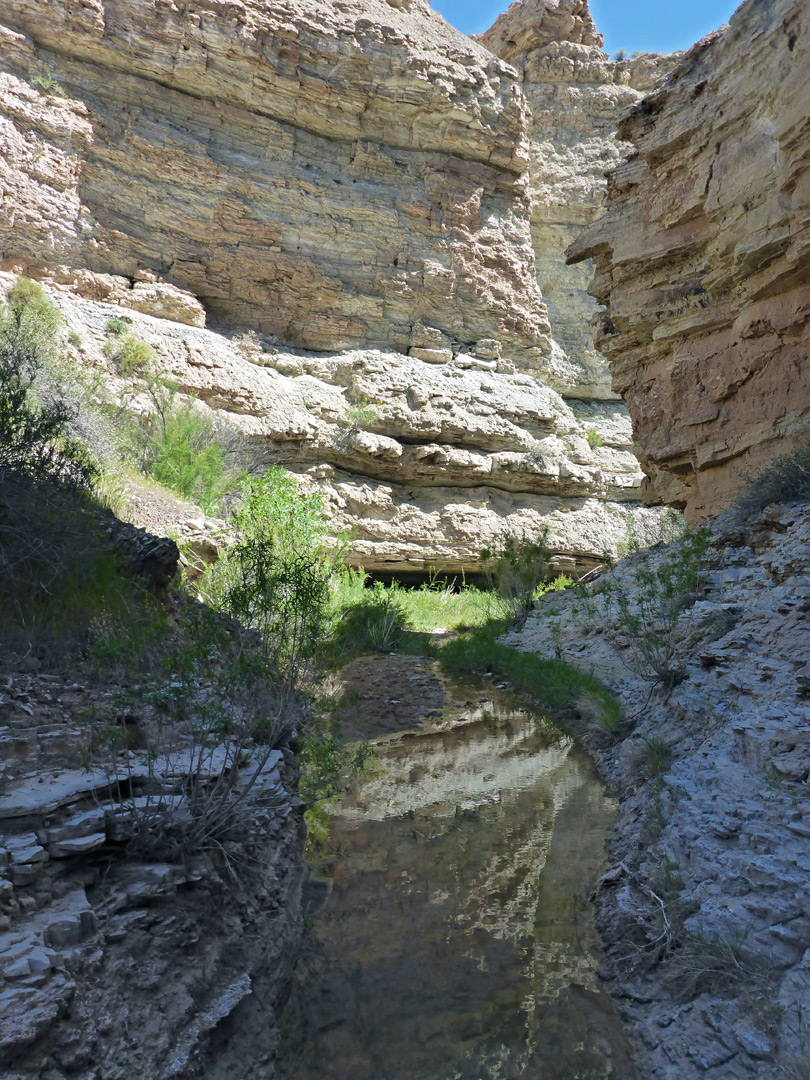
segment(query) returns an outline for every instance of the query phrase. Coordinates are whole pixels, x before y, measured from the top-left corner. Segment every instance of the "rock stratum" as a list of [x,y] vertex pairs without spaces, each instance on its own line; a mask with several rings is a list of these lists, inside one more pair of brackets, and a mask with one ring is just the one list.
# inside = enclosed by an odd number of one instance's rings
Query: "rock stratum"
[[807,434],[810,412],[810,129],[807,90],[810,73],[810,11],[802,0],[745,0],[726,27],[693,46],[659,89],[637,104],[619,126],[619,138],[632,144],[631,154],[609,174],[607,215],[587,228],[569,252],[573,261],[590,258],[597,263],[592,295],[607,308],[598,323],[597,346],[611,362],[614,387],[627,401],[642,454],[647,499],[682,506],[693,522],[717,512],[731,498],[741,478]]
[[[0,161],[0,267],[56,285],[66,305],[87,305],[74,330],[88,340],[75,359],[102,363],[96,304],[123,306],[181,387],[231,414],[284,463],[320,486],[338,529],[360,524],[353,560],[371,570],[470,569],[482,547],[507,532],[536,532],[548,521],[561,565],[590,565],[621,539],[641,481],[629,424],[585,329],[595,306],[585,293],[587,270],[565,268],[564,249],[602,204],[603,169],[621,153],[611,134],[619,115],[666,66],[660,57],[610,64],[583,0],[523,0],[478,43],[453,30],[421,0],[328,2],[134,3],[22,0],[0,15]],[[232,349],[229,338],[248,329],[258,333],[253,349]],[[367,403],[365,430],[350,420]],[[516,48],[510,27],[522,26]],[[588,444],[591,427],[603,445]]]

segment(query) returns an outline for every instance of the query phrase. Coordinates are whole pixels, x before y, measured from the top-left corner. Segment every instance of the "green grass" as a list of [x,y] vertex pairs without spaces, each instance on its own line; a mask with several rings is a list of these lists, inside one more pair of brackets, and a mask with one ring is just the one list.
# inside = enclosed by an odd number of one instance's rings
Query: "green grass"
[[448,673],[456,675],[479,675],[490,673],[506,679],[517,689],[529,694],[540,706],[561,717],[581,712],[580,703],[586,698],[589,703],[588,713],[592,714],[595,703],[600,707],[604,727],[611,731],[620,726],[623,718],[620,704],[597,678],[561,660],[541,657],[533,653],[519,651],[497,640],[497,636],[508,628],[508,624],[496,619],[454,639],[437,650],[440,663]]
[[[424,654],[436,657],[447,674],[464,677],[492,674],[508,680],[514,688],[530,695],[540,707],[561,716],[576,714],[612,734],[621,728],[624,719],[620,704],[597,678],[560,660],[520,651],[496,640],[514,624],[504,616],[500,599],[495,593],[467,586],[456,592],[433,585],[411,590],[398,585],[365,587],[363,572],[346,572],[333,590],[331,602],[332,635],[326,651],[331,663],[338,665],[352,655],[378,650]],[[375,643],[374,634],[387,617],[391,619],[390,633]],[[442,644],[436,635],[438,630],[455,631],[457,636]]]

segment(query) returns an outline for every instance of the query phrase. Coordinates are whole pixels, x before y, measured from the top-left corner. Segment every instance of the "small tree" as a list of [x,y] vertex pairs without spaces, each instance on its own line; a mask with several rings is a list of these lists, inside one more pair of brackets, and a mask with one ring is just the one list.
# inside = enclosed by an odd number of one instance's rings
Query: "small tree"
[[549,576],[551,569],[550,554],[547,544],[549,529],[546,525],[535,540],[524,536],[518,538],[509,535],[500,541],[499,546],[481,551],[481,564],[490,585],[499,595],[510,617],[517,620],[526,617],[531,610],[536,590]]
[[662,539],[669,545],[662,553],[641,549],[633,528],[632,519],[628,519],[628,535],[627,554],[634,556],[627,584],[615,575],[607,578],[601,589],[607,605],[616,608],[619,625],[628,642],[630,657],[626,661],[628,668],[643,679],[662,687],[668,694],[684,677],[676,630],[680,617],[697,599],[703,572],[703,565],[710,538],[707,529],[690,530],[676,512],[669,512],[664,518]]
[[39,400],[34,383],[42,367],[56,357],[56,335],[62,323],[61,315],[37,284],[21,277],[11,290],[5,303],[0,306],[0,476],[14,475],[39,481],[59,479],[86,488],[96,472],[87,450],[68,433],[73,414],[66,403],[59,399],[50,402]]
[[299,679],[314,656],[325,632],[325,618],[333,566],[323,547],[325,529],[320,496],[300,496],[293,477],[280,467],[273,467],[262,477],[245,480],[243,484],[244,502],[234,518],[240,538],[214,573],[219,579],[220,605],[242,624],[258,632],[268,653],[270,664],[294,680]]

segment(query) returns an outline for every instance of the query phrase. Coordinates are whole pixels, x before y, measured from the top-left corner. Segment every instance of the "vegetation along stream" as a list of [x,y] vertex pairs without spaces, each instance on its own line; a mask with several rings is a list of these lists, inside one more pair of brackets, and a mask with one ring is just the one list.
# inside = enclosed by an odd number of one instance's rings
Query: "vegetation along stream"
[[616,811],[588,757],[549,724],[497,690],[445,682],[447,706],[428,715],[418,727],[374,739],[374,760],[348,795],[332,805],[331,856],[318,870],[324,901],[314,916],[310,942],[286,1011],[286,1033],[278,1072],[286,1080],[484,1080],[527,1076],[539,1080],[628,1080],[634,1075],[621,1027],[595,974],[597,941],[586,896],[605,866],[604,843]]

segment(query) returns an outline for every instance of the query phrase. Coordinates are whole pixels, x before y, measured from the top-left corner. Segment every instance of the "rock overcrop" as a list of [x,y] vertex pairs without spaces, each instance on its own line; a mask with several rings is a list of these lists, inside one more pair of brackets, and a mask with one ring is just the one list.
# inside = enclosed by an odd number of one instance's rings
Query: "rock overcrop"
[[[297,952],[301,929],[302,823],[294,788],[298,769],[289,751],[272,750],[245,806],[241,842],[222,847],[225,864],[203,852],[189,852],[184,860],[162,861],[159,852],[134,854],[126,848],[135,820],[183,822],[190,773],[201,780],[197,762],[179,754],[161,762],[135,750],[119,754],[105,766],[75,767],[99,733],[93,707],[107,707],[116,689],[96,679],[72,684],[59,675],[28,675],[5,666],[0,703],[3,768],[0,787],[0,1062],[3,1077],[64,1077],[90,1067],[95,1077],[196,1075],[202,1061],[211,1076],[228,1075],[234,1052],[221,1030],[238,1015],[254,1054],[240,1066],[240,1075],[267,1077],[277,1038],[271,1006],[283,993]],[[203,781],[210,786],[235,763],[215,750],[205,758]],[[254,766],[246,759],[236,790],[250,783]],[[236,863],[242,877],[237,901],[230,892]],[[250,1020],[258,1010],[262,1023]]]
[[[563,249],[603,204],[603,170],[620,152],[613,133],[619,114],[670,66],[662,56],[611,64],[583,0],[524,0],[476,42],[453,30],[421,0],[393,4],[378,0],[171,5],[24,1],[0,15],[0,156],[4,169],[0,216],[0,271],[29,274],[76,300],[71,329],[80,336],[97,322],[92,304],[111,305],[158,349],[159,367],[212,407],[227,409],[278,460],[322,487],[337,530],[360,524],[353,559],[373,571],[474,570],[480,550],[507,531],[534,535],[549,522],[561,567],[587,567],[617,544],[641,481],[624,412],[586,330],[594,306],[584,291],[587,271],[565,267]],[[205,322],[215,331],[259,332],[240,352],[255,364],[252,373],[221,338],[205,334]],[[381,407],[358,431],[350,416],[368,404]],[[591,428],[603,446],[585,442]]]
[[[680,679],[668,695],[655,687],[654,671],[640,663],[637,647],[640,632],[609,598],[619,590],[637,612],[645,575],[678,550],[670,546],[627,558],[600,579],[586,596],[548,593],[524,629],[508,640],[520,648],[563,658],[593,671],[619,693],[631,731],[609,737],[595,724],[588,737],[599,747],[600,766],[622,795],[620,815],[612,846],[615,867],[602,882],[597,899],[606,954],[604,969],[634,1039],[642,1074],[651,1080],[763,1080],[806,1075],[810,994],[810,869],[807,822],[810,751],[807,658],[810,654],[810,506],[773,506],[743,526],[726,517],[710,522],[710,544],[696,590],[672,629]],[[582,716],[595,715],[592,705],[583,701]]]
[[810,417],[810,378],[806,359],[810,345],[810,147],[807,84],[810,77],[810,13],[804,0],[745,0],[726,27],[695,44],[660,87],[634,106],[619,126],[619,138],[631,144],[631,152],[609,175],[607,215],[590,225],[569,251],[572,260],[593,259],[597,267],[591,293],[606,309],[598,321],[596,345],[610,360],[614,388],[626,399],[642,454],[647,499],[684,507],[693,522],[717,513],[726,506],[741,478],[807,434]]

